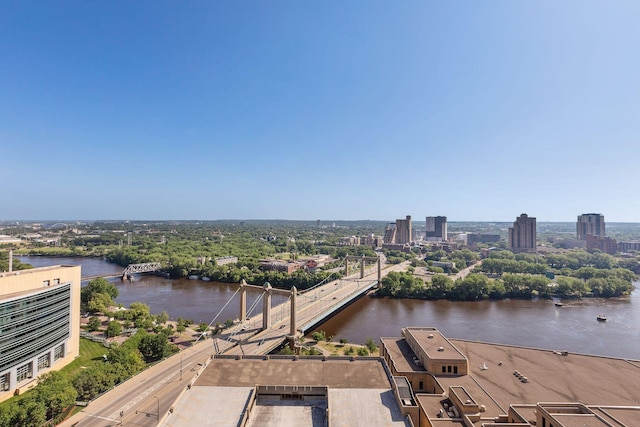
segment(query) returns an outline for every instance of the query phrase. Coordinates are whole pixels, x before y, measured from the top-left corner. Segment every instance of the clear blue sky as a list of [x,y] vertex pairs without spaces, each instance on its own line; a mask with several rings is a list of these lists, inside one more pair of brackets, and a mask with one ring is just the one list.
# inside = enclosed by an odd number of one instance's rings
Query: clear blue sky
[[640,1],[351,1],[133,1],[2,1],[0,11],[0,219],[377,219],[446,215],[451,220],[511,221],[523,211],[541,221],[574,221],[578,213],[599,212],[609,221],[640,222],[639,172],[640,168]]

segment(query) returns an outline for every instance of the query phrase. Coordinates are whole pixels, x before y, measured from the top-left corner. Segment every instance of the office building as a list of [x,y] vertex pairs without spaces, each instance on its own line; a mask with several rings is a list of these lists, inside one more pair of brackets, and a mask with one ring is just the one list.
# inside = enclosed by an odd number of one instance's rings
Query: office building
[[536,232],[536,218],[527,216],[529,215],[523,213],[515,220],[513,227],[509,228],[508,235],[509,248],[512,252],[519,253],[536,253],[537,247]]
[[447,234],[447,220],[446,216],[438,216],[434,217],[426,217],[426,240],[437,240],[446,241],[448,237]]
[[50,370],[57,370],[71,362],[79,353],[80,298],[81,266],[52,266],[25,270],[4,272],[0,273],[0,401],[5,400],[31,386],[39,375]]
[[605,231],[605,225],[604,216],[600,214],[592,213],[584,214],[578,216],[577,221],[577,239],[582,240],[586,240],[588,235],[591,235],[604,238],[606,236]]

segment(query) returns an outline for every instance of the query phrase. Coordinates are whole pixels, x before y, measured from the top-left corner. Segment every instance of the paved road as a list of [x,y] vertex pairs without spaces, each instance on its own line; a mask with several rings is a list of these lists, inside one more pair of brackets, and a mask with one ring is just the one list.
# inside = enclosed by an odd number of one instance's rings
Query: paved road
[[95,427],[101,427],[122,425],[139,426],[155,426],[158,421],[158,414],[162,415],[167,412],[173,403],[213,352],[211,340],[204,340],[185,350],[153,366],[113,389],[90,403],[84,410],[61,424],[62,426]]

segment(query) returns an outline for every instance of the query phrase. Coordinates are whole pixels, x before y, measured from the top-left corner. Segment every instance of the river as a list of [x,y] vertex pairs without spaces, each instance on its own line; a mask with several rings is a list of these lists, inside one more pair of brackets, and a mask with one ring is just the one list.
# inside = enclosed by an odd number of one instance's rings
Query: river
[[[635,282],[637,289],[627,298],[567,300],[562,307],[557,307],[549,300],[509,300],[470,302],[432,301],[379,298],[368,295],[360,299],[318,327],[329,335],[356,343],[363,343],[366,339],[399,336],[401,328],[407,326],[433,326],[442,331],[447,337],[607,356],[640,359],[640,282]],[[117,302],[126,306],[137,301],[147,304],[153,313],[167,312],[171,318],[183,317],[198,322],[210,322],[218,314],[217,323],[238,317],[239,298],[235,298],[221,311],[237,289],[238,285],[185,279],[174,280],[145,275],[140,275],[132,283],[113,280],[119,291]],[[82,265],[82,276],[105,275],[121,272],[122,268],[99,259],[77,258],[19,257],[20,261],[37,266],[64,264],[69,265]],[[249,307],[259,296],[259,291],[248,294]],[[607,322],[598,322],[595,317],[601,313],[607,316]],[[262,312],[259,303],[254,313]],[[279,302],[274,296],[273,306]]]

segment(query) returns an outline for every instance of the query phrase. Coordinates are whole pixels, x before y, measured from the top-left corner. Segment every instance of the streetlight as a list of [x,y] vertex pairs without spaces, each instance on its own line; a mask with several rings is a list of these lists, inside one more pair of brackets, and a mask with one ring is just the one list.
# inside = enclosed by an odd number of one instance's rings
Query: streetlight
[[180,364],[180,381],[182,380],[183,366],[183,355],[181,352],[180,357],[181,355]]
[[153,397],[157,399],[157,418],[159,421],[160,417],[160,402],[158,397],[156,396]]

